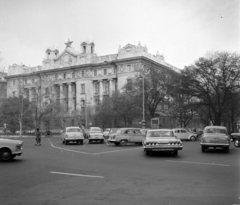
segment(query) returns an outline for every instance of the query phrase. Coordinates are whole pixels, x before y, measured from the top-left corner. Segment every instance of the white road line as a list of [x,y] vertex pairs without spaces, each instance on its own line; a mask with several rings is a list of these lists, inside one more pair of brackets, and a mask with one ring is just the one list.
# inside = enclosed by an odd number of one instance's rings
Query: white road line
[[68,151],[79,153],[85,154],[94,155],[92,153],[84,152],[74,150],[62,148],[60,147],[54,146],[50,140],[48,139],[52,147],[63,150]]
[[180,161],[168,160],[164,160],[170,162],[186,163],[199,164],[206,165],[221,166],[228,166],[230,165],[222,164],[208,163],[194,162],[184,161]]
[[76,174],[70,173],[56,172],[52,171],[49,173],[56,174],[60,174],[64,175],[77,176],[84,177],[99,178],[104,178],[104,176],[98,176],[90,175],[86,175]]

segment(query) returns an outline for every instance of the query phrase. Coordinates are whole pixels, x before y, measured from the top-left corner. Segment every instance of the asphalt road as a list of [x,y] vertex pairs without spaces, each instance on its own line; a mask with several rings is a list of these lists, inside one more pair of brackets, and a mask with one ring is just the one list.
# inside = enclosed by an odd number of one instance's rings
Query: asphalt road
[[107,205],[123,204],[140,205],[211,205],[231,205],[240,204],[240,148],[235,148],[232,143],[229,153],[225,153],[219,150],[211,151],[207,153],[202,153],[200,147],[200,141],[193,142],[183,141],[184,148],[177,157],[171,155],[166,153],[156,153],[151,156],[146,156],[143,151],[142,147],[138,145],[129,145],[125,147],[117,147],[113,145],[101,144],[96,143],[92,144],[87,144],[87,140],[81,145],[63,145],[58,137],[42,138],[42,146],[35,146],[34,138],[23,138],[24,144],[24,152],[22,156],[16,158],[10,162],[0,162],[0,204],[3,205],[74,205],[81,204],[88,205],[92,204]]

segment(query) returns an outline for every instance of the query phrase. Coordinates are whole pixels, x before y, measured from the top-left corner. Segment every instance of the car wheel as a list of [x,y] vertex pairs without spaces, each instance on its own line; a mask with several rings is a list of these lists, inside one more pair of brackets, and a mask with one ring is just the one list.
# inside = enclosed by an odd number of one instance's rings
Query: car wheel
[[126,146],[127,144],[127,140],[122,140],[119,142],[121,146]]
[[201,152],[206,152],[206,149],[208,149],[204,146],[202,146],[201,150],[203,151]]
[[119,142],[114,142],[115,146],[119,146]]
[[240,147],[240,143],[238,139],[237,138],[234,142],[235,147]]
[[195,136],[191,136],[190,139],[191,141],[195,141],[196,139],[196,137]]
[[178,154],[178,150],[174,150],[173,153],[174,156],[177,156]]
[[0,156],[0,160],[3,161],[9,161],[11,158],[12,157],[11,152],[9,149],[3,149],[2,151],[1,149]]

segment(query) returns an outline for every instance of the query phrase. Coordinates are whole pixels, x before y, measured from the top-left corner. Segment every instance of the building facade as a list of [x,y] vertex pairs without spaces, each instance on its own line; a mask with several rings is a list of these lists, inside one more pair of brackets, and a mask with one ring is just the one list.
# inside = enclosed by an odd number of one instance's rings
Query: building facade
[[[86,41],[81,43],[79,51],[74,50],[71,45],[72,41],[67,41],[65,50],[60,53],[58,49],[50,47],[46,49],[44,58],[41,66],[32,67],[28,67],[24,65],[13,65],[9,67],[8,74],[6,78],[7,82],[7,97],[19,96],[21,90],[28,99],[32,101],[41,86],[41,92],[48,96],[52,93],[56,100],[61,102],[68,114],[63,121],[67,125],[75,125],[79,122],[74,118],[75,111],[83,111],[86,105],[94,106],[98,104],[107,96],[111,96],[112,92],[116,90],[121,90],[128,79],[133,77],[138,73],[144,69],[152,68],[163,69],[171,69],[179,73],[179,69],[165,62],[164,56],[159,54],[153,55],[149,53],[147,47],[140,44],[136,45],[128,44],[123,47],[119,46],[118,53],[102,56],[98,56],[95,52],[95,43]],[[56,124],[50,127],[58,126]]]

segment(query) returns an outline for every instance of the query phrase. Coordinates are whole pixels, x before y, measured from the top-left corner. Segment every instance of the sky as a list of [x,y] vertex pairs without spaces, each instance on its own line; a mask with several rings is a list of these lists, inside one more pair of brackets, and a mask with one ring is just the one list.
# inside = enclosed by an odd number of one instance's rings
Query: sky
[[149,53],[156,55],[157,51],[164,56],[166,62],[181,69],[192,64],[199,58],[205,56],[207,52],[216,51],[240,52],[240,0],[0,0],[0,49],[2,61],[0,65],[6,67],[16,64],[23,64],[29,66],[34,66],[41,65],[47,48],[51,46],[57,47],[61,53],[66,47],[65,43],[70,39],[73,49],[80,51],[80,43],[85,40],[92,40],[95,44],[95,51],[98,56],[112,54],[116,54],[120,45],[123,47],[129,43],[135,45],[140,43],[147,46]]

